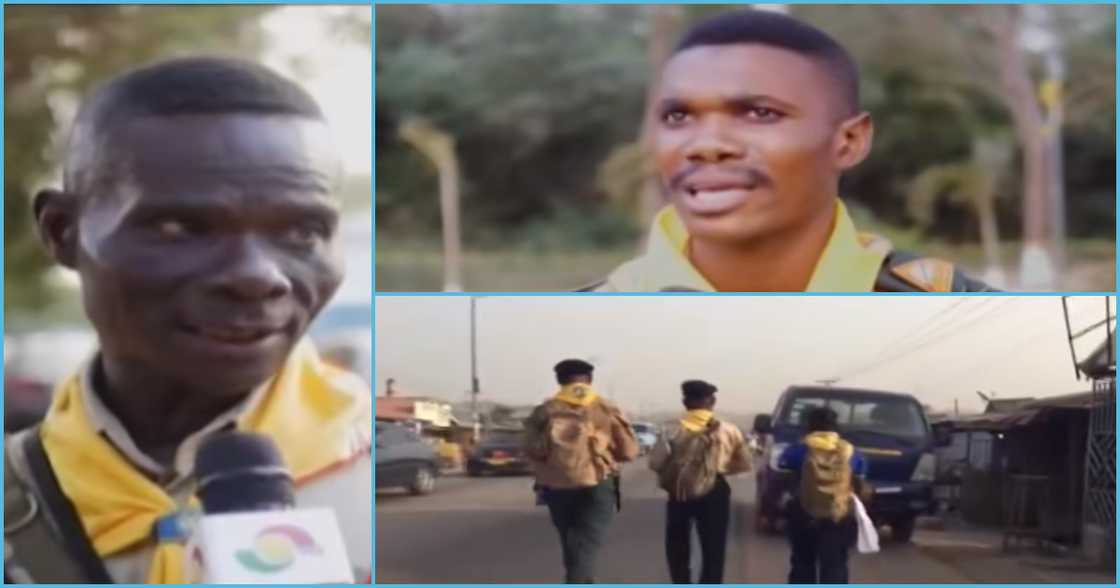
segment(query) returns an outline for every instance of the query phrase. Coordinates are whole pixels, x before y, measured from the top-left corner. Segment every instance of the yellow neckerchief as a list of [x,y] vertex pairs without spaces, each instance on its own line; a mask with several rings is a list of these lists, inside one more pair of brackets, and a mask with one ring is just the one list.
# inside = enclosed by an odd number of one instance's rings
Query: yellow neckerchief
[[827,451],[835,451],[839,449],[843,452],[845,459],[850,459],[853,453],[854,449],[852,445],[842,440],[837,432],[818,431],[809,434],[804,437],[804,443],[811,449]]
[[691,432],[699,432],[705,429],[708,425],[713,417],[713,411],[705,409],[693,409],[687,411],[680,421],[681,426],[685,429]]
[[[41,430],[43,443],[61,488],[74,505],[93,546],[101,557],[112,556],[154,536],[156,522],[175,513],[179,507],[162,489],[132,466],[93,426],[81,401],[81,373],[68,377],[57,390]],[[368,452],[372,427],[369,392],[357,377],[322,363],[310,342],[297,344],[260,402],[238,418],[237,428],[267,434],[276,442],[297,484]],[[183,545],[176,541],[159,541],[149,570],[148,583],[183,583]]]
[[[650,231],[647,247],[644,255],[622,265],[609,276],[603,290],[622,292],[656,292],[668,289],[713,292],[714,288],[693,266],[686,255],[689,235],[674,206],[666,206],[656,216]],[[858,233],[842,201],[837,199],[832,233],[818,261],[805,291],[830,292],[871,292],[884,260],[891,248],[889,241],[875,235]]]
[[557,400],[576,406],[586,407],[595,402],[599,397],[597,393],[590,384],[578,383],[563,385],[553,397]]

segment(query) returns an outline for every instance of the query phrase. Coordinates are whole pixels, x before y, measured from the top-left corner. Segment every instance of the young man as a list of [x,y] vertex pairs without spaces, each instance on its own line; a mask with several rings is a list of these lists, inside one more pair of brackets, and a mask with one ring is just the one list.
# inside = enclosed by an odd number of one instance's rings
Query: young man
[[955,271],[951,263],[895,251],[883,237],[858,233],[839,197],[839,177],[868,157],[874,130],[870,114],[859,109],[858,71],[848,52],[821,31],[782,14],[743,9],[719,15],[688,30],[662,70],[657,93],[651,149],[660,186],[670,204],[655,217],[644,254],[620,267],[605,280],[587,290],[626,292],[689,291],[811,291],[848,292],[891,291],[982,291],[990,288]]
[[[334,192],[340,178],[339,162],[320,108],[303,89],[261,66],[231,59],[185,58],[144,67],[108,81],[81,106],[65,151],[62,189],[45,189],[35,197],[34,212],[45,247],[58,263],[78,273],[86,313],[97,333],[100,350],[58,387],[42,426],[7,443],[6,484],[19,476],[28,494],[42,498],[55,489],[57,500],[37,515],[53,524],[29,524],[5,537],[14,561],[37,582],[177,583],[183,581],[181,517],[193,507],[195,456],[200,444],[217,431],[237,429],[268,435],[276,443],[296,483],[298,507],[327,507],[335,510],[358,581],[370,578],[371,493],[370,478],[371,399],[360,378],[326,365],[303,335],[343,279],[343,264],[334,238],[340,207]],[[32,561],[53,547],[30,533],[52,527],[64,529],[54,540],[69,555],[45,560],[57,569],[33,569]],[[64,577],[67,561],[76,561],[84,577]]]
[[779,467],[795,472],[797,496],[787,505],[788,535],[791,547],[791,566],[789,584],[826,584],[849,583],[848,559],[850,548],[856,542],[857,530],[852,499],[854,492],[866,498],[868,489],[864,484],[868,465],[863,456],[837,433],[837,414],[829,408],[818,407],[809,411],[806,417],[807,434],[803,441],[788,448],[779,456]]
[[690,557],[691,533],[694,522],[697,528],[702,555],[702,563],[699,581],[704,584],[718,584],[723,582],[727,535],[730,517],[731,491],[725,476],[751,471],[752,457],[741,430],[733,424],[716,419],[713,414],[717,387],[703,380],[690,380],[682,383],[683,401],[686,411],[677,428],[667,432],[650,454],[648,466],[658,474],[664,488],[670,492],[667,506],[665,545],[672,583],[691,583]]
[[557,364],[554,369],[560,388],[553,398],[538,406],[525,422],[526,452],[533,463],[537,487],[560,537],[566,583],[593,583],[597,556],[607,530],[620,503],[620,464],[635,459],[639,448],[630,425],[618,408],[599,396],[592,387],[593,365],[580,360],[568,359]]

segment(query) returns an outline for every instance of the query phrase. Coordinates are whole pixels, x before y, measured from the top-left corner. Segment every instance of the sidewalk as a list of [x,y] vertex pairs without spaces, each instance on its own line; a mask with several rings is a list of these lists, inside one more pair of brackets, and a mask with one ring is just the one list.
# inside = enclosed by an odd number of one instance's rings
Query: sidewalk
[[956,569],[976,583],[1115,584],[1115,572],[1094,568],[1075,553],[1060,555],[1044,555],[1029,547],[1023,547],[1007,553],[1002,552],[1002,532],[998,529],[978,527],[953,518],[922,520],[913,541],[926,555]]

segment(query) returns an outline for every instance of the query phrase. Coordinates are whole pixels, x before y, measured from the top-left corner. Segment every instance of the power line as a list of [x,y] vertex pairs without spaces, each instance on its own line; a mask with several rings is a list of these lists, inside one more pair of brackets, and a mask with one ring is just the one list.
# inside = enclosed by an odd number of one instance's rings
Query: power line
[[[904,343],[911,342],[915,339],[916,334],[920,332],[926,332],[940,318],[945,316],[965,302],[966,298],[962,297],[953,304],[942,309],[929,317],[916,329],[905,332],[899,337],[889,343],[882,346],[873,357],[859,366],[861,370],[867,366],[878,362],[885,356],[888,351],[895,350]],[[842,380],[848,376],[845,375],[833,380]]]
[[[1001,298],[998,305],[985,305],[985,312],[974,312],[967,321],[961,322],[956,330],[936,338],[929,338],[925,341],[909,348],[895,353],[881,361],[864,368],[848,374],[841,379],[848,379],[878,368],[890,362],[894,362],[923,349],[970,331],[972,327],[995,312],[1008,306],[1009,302],[1015,300],[1014,298]],[[985,302],[996,300],[993,298],[987,298]]]

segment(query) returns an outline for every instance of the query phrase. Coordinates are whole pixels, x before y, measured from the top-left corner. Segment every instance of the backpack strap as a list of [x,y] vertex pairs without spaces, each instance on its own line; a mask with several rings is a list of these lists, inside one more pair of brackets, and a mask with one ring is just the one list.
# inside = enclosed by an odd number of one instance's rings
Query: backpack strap
[[61,490],[42,443],[37,426],[7,437],[5,442],[4,487],[5,511],[5,574],[10,581],[25,583],[77,584],[82,583],[112,583],[104,564],[89,541],[75,509]]

